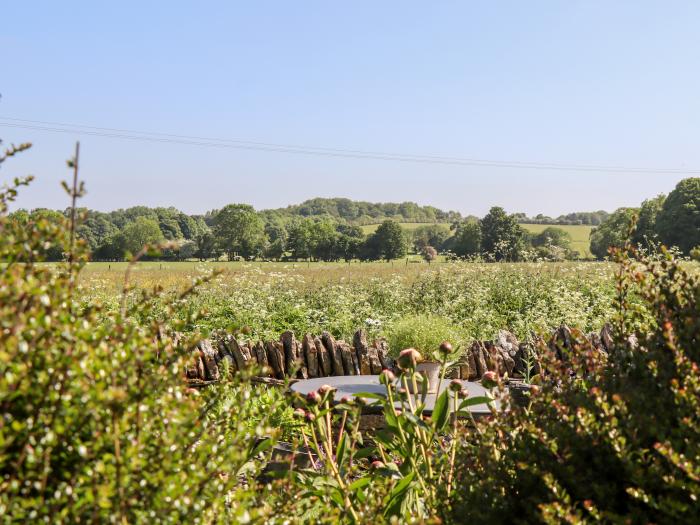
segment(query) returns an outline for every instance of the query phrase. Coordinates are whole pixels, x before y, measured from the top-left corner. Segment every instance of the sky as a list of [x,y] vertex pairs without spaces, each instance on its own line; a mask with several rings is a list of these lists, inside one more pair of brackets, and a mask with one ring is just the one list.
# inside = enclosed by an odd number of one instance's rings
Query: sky
[[679,179],[697,174],[527,169],[331,156],[187,144],[193,139],[160,142],[102,136],[75,131],[51,132],[21,126],[68,129],[67,124],[243,141],[423,156],[497,160],[512,163],[547,163],[700,171],[700,2],[620,0],[440,1],[179,1],[61,2],[37,0],[4,4],[0,29],[0,137],[5,144],[31,141],[33,148],[0,168],[0,183],[22,174],[34,174],[37,180],[19,196],[18,206],[64,208],[68,201],[59,184],[70,176],[65,163],[78,139],[81,143],[80,174],[89,191],[81,204],[105,211],[135,205],[174,206],[190,213],[201,213],[234,202],[247,202],[258,208],[281,207],[315,197],[345,197],[376,202],[412,201],[481,216],[496,204],[511,212],[558,214],[638,205],[643,199],[671,191]]

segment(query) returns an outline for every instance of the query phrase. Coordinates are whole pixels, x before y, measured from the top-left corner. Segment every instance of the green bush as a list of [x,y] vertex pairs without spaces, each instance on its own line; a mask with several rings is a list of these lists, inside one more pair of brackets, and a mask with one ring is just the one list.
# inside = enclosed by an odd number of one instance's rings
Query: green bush
[[[0,327],[0,515],[5,522],[34,523],[38,522],[65,523],[90,522],[150,523],[213,522],[248,511],[240,506],[249,497],[240,479],[246,479],[259,437],[274,433],[249,401],[250,388],[242,374],[202,393],[188,388],[183,377],[184,365],[197,338],[174,339],[164,321],[174,319],[174,309],[185,310],[189,296],[197,292],[195,287],[169,298],[143,293],[136,302],[123,301],[119,309],[105,309],[98,300],[82,306],[75,298],[78,276],[85,259],[84,247],[73,241],[74,224],[39,220],[29,229],[7,220],[7,204],[25,181],[17,180],[13,186],[0,192]],[[61,246],[69,262],[56,265],[40,265],[47,240]],[[171,321],[170,330],[182,327],[182,321]],[[194,323],[199,312],[194,312],[187,322]],[[153,307],[160,304],[160,315]]]
[[402,350],[408,348],[415,348],[427,355],[437,350],[442,341],[452,341],[456,345],[460,345],[463,340],[463,336],[459,328],[447,318],[435,315],[407,315],[393,322],[386,328],[385,332],[392,354],[396,356]]
[[[526,410],[514,409],[480,425],[470,445],[462,449],[459,464],[460,491],[448,518],[457,522],[467,517],[478,523],[511,523],[514,519],[529,523],[699,523],[700,513],[700,280],[670,256],[654,260],[624,251],[618,253],[619,274],[613,351],[608,355],[595,348],[579,334],[572,348],[562,343],[556,352],[546,351],[543,361],[547,365],[542,387]],[[636,293],[647,308],[643,312],[628,301]],[[557,352],[565,358],[562,362],[554,357]]]

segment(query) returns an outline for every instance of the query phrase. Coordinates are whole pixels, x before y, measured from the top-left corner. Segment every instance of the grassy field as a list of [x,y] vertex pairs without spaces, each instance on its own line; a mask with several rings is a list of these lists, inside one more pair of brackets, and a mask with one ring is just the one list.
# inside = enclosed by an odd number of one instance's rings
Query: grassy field
[[[386,336],[391,344],[404,345],[414,337],[423,340],[429,335],[436,341],[445,338],[457,341],[494,337],[500,328],[510,329],[521,337],[531,330],[548,330],[563,322],[587,330],[598,330],[611,315],[613,295],[612,265],[604,263],[520,263],[506,264],[448,263],[418,264],[401,262],[343,263],[199,263],[191,262],[173,263],[141,262],[134,266],[129,282],[137,288],[131,292],[133,301],[140,296],[139,289],[147,290],[162,287],[165,291],[164,302],[170,293],[185,288],[197,277],[219,268],[223,273],[192,297],[184,309],[202,309],[205,313],[191,330],[235,329],[248,326],[253,337],[278,337],[282,331],[291,330],[298,334],[328,330],[340,338],[348,338],[360,327],[367,329],[372,337]],[[89,263],[81,275],[79,292],[86,303],[100,302],[110,308],[118,306],[127,263]]]
[[[562,229],[569,233],[572,239],[571,246],[573,250],[578,251],[582,258],[588,258],[592,257],[590,250],[590,242],[589,238],[592,227],[587,225],[556,225],[555,227]],[[552,225],[534,224],[520,224],[523,228],[532,233],[539,233]],[[422,226],[434,224],[435,223],[401,223],[401,227],[407,231],[412,231]],[[380,224],[362,225],[363,232],[366,234],[372,234]],[[447,228],[449,224],[444,223]]]
[[[401,227],[405,230],[412,231],[422,226],[432,225],[436,223],[418,223],[401,223]],[[378,228],[379,224],[362,225],[361,228],[365,234],[370,234],[374,232]],[[450,225],[447,223],[439,223],[444,225],[445,227],[449,228]]]
[[[590,250],[590,233],[593,227],[588,225],[556,225],[552,227],[559,228],[569,233],[572,239],[571,248],[576,251],[584,258],[592,257]],[[532,233],[539,233],[552,225],[534,224],[520,224],[523,228]]]

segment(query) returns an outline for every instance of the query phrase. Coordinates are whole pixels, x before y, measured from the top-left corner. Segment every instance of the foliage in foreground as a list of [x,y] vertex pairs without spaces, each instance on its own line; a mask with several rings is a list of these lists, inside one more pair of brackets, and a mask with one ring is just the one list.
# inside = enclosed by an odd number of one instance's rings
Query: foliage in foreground
[[[212,522],[222,518],[233,495],[237,494],[255,453],[256,436],[271,434],[249,401],[251,388],[231,383],[201,394],[186,387],[182,380],[183,358],[195,340],[175,340],[163,330],[163,322],[153,313],[154,295],[144,293],[139,300],[108,311],[98,301],[82,308],[75,299],[77,277],[84,260],[79,244],[73,241],[73,225],[39,220],[33,229],[18,228],[3,215],[0,219],[0,258],[7,262],[0,271],[0,517],[9,522]],[[61,243],[71,262],[58,266],[38,265],[47,239]],[[184,308],[192,288],[172,297],[165,314]],[[21,180],[0,194],[0,211],[12,199]]]
[[[473,445],[462,450],[459,475],[463,482],[451,516],[457,518],[465,513],[478,520],[491,523],[521,522],[696,523],[700,520],[700,365],[700,282],[669,257],[659,261],[643,259],[635,263],[626,252],[618,255],[620,270],[618,289],[615,351],[606,356],[582,338],[569,350],[562,341],[557,351],[565,356],[564,362],[549,354],[548,376],[527,410],[514,410],[482,425]],[[640,323],[639,313],[629,305],[628,298],[632,292],[639,293],[653,316],[652,324]]]
[[[163,329],[166,318],[171,328],[196,326],[197,309],[188,304],[193,288],[165,300],[149,293],[107,309],[98,301],[78,302],[78,274],[85,257],[74,237],[75,225],[38,220],[33,230],[6,221],[6,204],[16,193],[15,186],[0,194],[0,256],[5,262],[0,275],[0,513],[7,522],[221,522],[235,519],[277,522],[419,520],[550,523],[573,522],[697,522],[700,518],[700,340],[700,282],[670,256],[659,260],[619,254],[614,344],[617,349],[606,356],[583,339],[572,344],[566,341],[542,355],[543,374],[527,408],[494,413],[489,420],[473,421],[466,410],[470,404],[488,400],[470,398],[453,383],[429,418],[418,400],[405,394],[413,387],[416,350],[401,353],[399,385],[385,372],[386,395],[375,399],[387,426],[368,441],[359,431],[361,405],[349,399],[331,408],[329,388],[310,395],[298,413],[307,423],[302,429],[288,421],[289,407],[271,410],[281,400],[273,394],[262,409],[245,377],[197,393],[182,383],[182,362],[195,340],[176,340]],[[313,451],[317,469],[293,470],[285,478],[270,485],[257,483],[256,455],[270,444],[269,416]],[[415,299],[436,301],[442,313],[456,296],[434,282]],[[62,245],[69,262],[59,266],[39,265],[48,241]],[[443,370],[449,363],[449,347],[443,346]],[[449,419],[449,404],[465,418]]]

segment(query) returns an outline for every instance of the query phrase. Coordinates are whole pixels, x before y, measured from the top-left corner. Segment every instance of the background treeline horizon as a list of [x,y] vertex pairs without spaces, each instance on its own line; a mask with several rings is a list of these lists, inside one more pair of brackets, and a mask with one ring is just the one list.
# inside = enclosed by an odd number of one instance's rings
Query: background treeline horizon
[[[316,198],[282,208],[257,211],[248,204],[231,204],[201,215],[189,215],[173,207],[136,206],[109,212],[81,209],[82,220],[76,234],[86,241],[94,261],[120,261],[139,251],[144,245],[171,241],[158,258],[165,260],[217,259],[225,255],[228,260],[249,259],[278,260],[320,260],[327,261],[396,259],[411,253],[421,254],[427,260],[432,260],[440,253],[451,257],[514,261],[541,259],[550,260],[578,259],[586,255],[571,248],[570,232],[556,226],[593,226],[590,237],[590,252],[598,259],[605,258],[609,246],[620,246],[630,235],[634,243],[650,248],[660,243],[677,247],[686,255],[700,245],[700,177],[681,180],[668,197],[661,195],[646,200],[637,208],[620,208],[612,213],[601,211],[572,213],[553,218],[540,214],[530,218],[522,213],[507,214],[501,207],[493,207],[485,217],[479,218],[410,202],[396,203],[373,203],[342,198]],[[20,209],[11,213],[10,217],[31,227],[33,221],[64,221],[70,212],[38,208],[31,211]],[[64,256],[58,247],[47,247],[47,259],[60,261]],[[521,224],[551,225],[537,233],[528,232]],[[409,230],[401,227],[400,223],[422,223]],[[367,225],[378,225],[375,231],[368,231]]]

